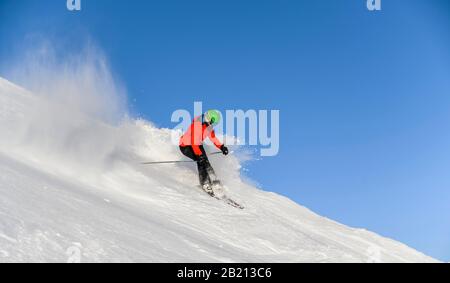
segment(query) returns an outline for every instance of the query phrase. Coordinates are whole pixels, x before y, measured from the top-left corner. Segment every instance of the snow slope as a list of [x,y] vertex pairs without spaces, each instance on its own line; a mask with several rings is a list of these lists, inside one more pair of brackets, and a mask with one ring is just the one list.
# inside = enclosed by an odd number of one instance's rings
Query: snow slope
[[0,78],[0,262],[30,261],[35,262],[63,262],[80,260],[84,262],[346,262],[431,262],[435,260],[400,243],[361,229],[350,228],[320,216],[280,195],[259,190],[241,180],[239,174],[240,165],[236,157],[211,156],[212,162],[227,187],[227,193],[246,206],[245,210],[236,209],[209,197],[195,186],[197,178],[194,164],[147,166],[138,165],[140,161],[181,159],[178,149],[170,143],[171,130],[158,128],[143,120],[124,119],[120,122],[111,122],[54,99],[33,94]]

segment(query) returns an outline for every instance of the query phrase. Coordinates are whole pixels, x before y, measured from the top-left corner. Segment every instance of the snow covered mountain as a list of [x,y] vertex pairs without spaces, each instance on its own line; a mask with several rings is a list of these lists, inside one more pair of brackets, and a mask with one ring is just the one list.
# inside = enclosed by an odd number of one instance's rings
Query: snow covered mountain
[[115,121],[85,107],[78,107],[76,102],[61,101],[50,96],[37,95],[0,78],[0,262],[64,262],[68,261],[97,262],[335,262],[434,262],[435,260],[400,243],[361,229],[350,228],[320,216],[282,196],[260,190],[242,181],[239,174],[240,164],[236,157],[211,157],[213,165],[227,188],[227,194],[247,207],[242,211],[205,195],[196,185],[197,178],[194,164],[143,166],[140,161],[181,159],[181,155],[170,141],[171,130],[158,128],[143,120],[124,119]]

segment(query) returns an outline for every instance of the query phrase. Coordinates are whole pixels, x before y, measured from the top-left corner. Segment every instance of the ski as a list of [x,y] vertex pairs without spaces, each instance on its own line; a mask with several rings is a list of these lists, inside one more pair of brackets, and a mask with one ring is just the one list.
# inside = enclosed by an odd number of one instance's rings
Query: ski
[[244,206],[241,205],[224,194],[221,196],[216,195],[214,192],[214,187],[216,187],[216,190],[219,189],[223,191],[223,188],[220,182],[218,181],[214,181],[212,186],[211,190],[207,190],[200,186],[201,189],[210,196],[218,200],[222,201],[231,206],[240,209],[244,209]]
[[238,203],[231,199],[227,197],[221,200],[225,201],[226,204],[227,202],[227,204],[239,209],[244,209],[244,207]]
[[220,200],[233,207],[240,209],[244,209],[244,207],[238,203],[226,196],[220,197],[212,195],[208,193],[211,196],[218,200]]

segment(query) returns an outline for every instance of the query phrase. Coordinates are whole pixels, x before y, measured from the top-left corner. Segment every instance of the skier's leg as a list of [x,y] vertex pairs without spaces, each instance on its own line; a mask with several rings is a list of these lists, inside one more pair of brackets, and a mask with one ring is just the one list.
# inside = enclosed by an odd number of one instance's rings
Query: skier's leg
[[[199,146],[205,158],[202,165],[202,175],[206,176],[207,177],[202,177],[207,180],[208,184],[205,190],[205,186],[203,184],[203,189],[209,193],[212,196],[221,198],[225,196],[222,184],[221,183],[218,179],[213,168],[210,163],[203,146]],[[200,173],[200,168],[199,171]]]
[[200,185],[203,187],[211,185],[211,181],[209,177],[209,175],[207,171],[207,167],[206,160],[201,160],[197,162],[197,163],[199,178]]
[[209,177],[209,179],[211,183],[217,180],[217,178],[214,170],[210,163],[208,158],[206,154],[206,152],[203,146],[200,146],[200,148],[205,157],[205,169]]
[[216,196],[216,189],[218,184],[221,184],[218,180],[206,154],[206,152],[203,146],[200,146],[200,151],[201,149],[203,158],[197,162],[198,166],[200,182],[202,186],[202,188],[212,196]]
[[199,182],[203,189],[208,192],[212,192],[211,185],[211,181],[209,176],[208,169],[210,167],[209,162],[202,146],[200,147],[204,155],[203,159],[199,160],[198,156],[196,156],[192,147],[193,146],[180,146],[180,151],[187,157],[195,161],[197,161],[197,165],[199,178]]

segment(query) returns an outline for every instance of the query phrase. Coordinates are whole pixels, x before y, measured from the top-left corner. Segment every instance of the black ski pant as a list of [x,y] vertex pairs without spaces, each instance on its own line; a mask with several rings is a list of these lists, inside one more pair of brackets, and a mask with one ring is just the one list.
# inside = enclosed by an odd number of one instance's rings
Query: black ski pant
[[200,158],[195,154],[193,149],[192,146],[180,146],[180,149],[183,154],[189,158],[197,162],[197,166],[198,170],[199,178],[200,185],[212,184],[214,180],[215,182],[216,176],[214,170],[211,165],[206,154],[204,147],[201,144],[199,147],[202,152],[204,158]]

